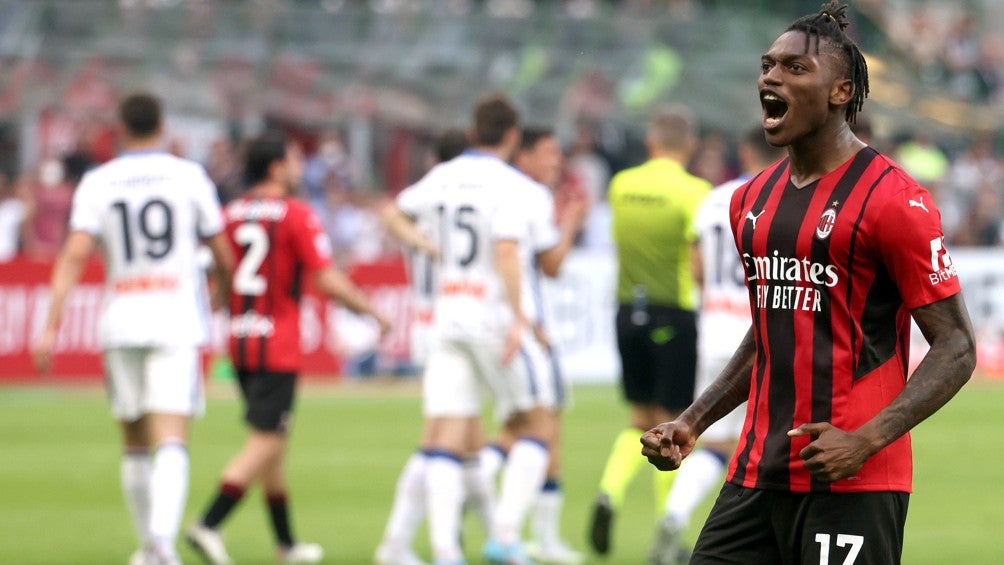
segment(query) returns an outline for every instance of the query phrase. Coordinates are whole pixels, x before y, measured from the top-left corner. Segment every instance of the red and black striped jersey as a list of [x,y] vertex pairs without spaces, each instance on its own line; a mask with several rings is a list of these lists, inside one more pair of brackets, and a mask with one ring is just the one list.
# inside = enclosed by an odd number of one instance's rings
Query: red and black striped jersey
[[842,430],[854,431],[892,401],[903,390],[907,377],[911,310],[959,293],[958,277],[944,243],[939,213],[929,193],[892,161],[867,146],[840,167],[801,189],[791,183],[788,158],[777,162],[735,192],[729,210],[736,243],[746,271],[756,350],[746,421],[726,480],[745,487],[788,490],[798,492],[910,491],[912,487],[912,456],[909,435],[903,436],[869,459],[855,476],[830,484],[813,480],[797,454],[811,441],[808,437],[788,438],[787,431],[807,422],[828,422]]
[[241,370],[261,370],[275,372],[296,372],[300,363],[300,300],[301,277],[329,265],[331,261],[331,246],[319,219],[306,203],[292,198],[255,198],[243,197],[232,202],[225,207],[226,234],[238,261],[234,274],[230,304],[230,350],[234,365]]

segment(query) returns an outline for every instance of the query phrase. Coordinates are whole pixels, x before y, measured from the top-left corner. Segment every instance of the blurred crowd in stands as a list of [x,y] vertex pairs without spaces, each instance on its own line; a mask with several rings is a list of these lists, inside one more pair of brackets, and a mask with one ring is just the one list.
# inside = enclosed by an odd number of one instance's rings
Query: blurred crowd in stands
[[[1004,101],[1001,97],[1001,73],[1004,68],[1004,33],[990,25],[988,29],[981,29],[980,16],[968,2],[940,2],[909,0],[858,0],[857,8],[870,15],[884,37],[892,46],[912,60],[922,80],[930,86],[943,89],[946,96],[967,101],[990,102],[1004,108]],[[983,19],[992,21],[1004,15],[1004,5],[999,2],[987,2],[985,9],[997,12],[984,15]]]
[[[171,152],[203,162],[224,203],[242,192],[241,141],[268,128],[280,128],[297,141],[306,159],[302,192],[325,221],[341,264],[375,259],[397,251],[381,231],[376,211],[381,202],[418,178],[429,167],[427,153],[439,129],[458,126],[476,87],[506,90],[522,106],[532,125],[554,128],[566,151],[566,173],[557,197],[585,192],[594,204],[579,246],[609,250],[609,221],[604,201],[610,175],[645,158],[640,131],[647,111],[666,101],[694,102],[707,120],[691,171],[717,184],[736,174],[735,140],[759,113],[747,87],[741,86],[731,57],[715,57],[707,36],[736,50],[761,41],[748,18],[804,12],[805,2],[794,0],[568,0],[555,4],[522,0],[402,0],[224,3],[177,0],[116,0],[97,16],[83,3],[51,0],[0,6],[0,28],[9,40],[0,44],[0,262],[19,254],[51,259],[64,237],[73,190],[86,170],[114,157],[118,150],[113,113],[118,97],[141,85],[165,100]],[[995,120],[982,131],[930,127],[932,117],[881,119],[881,107],[867,102],[863,116],[876,118],[858,128],[862,137],[897,160],[936,195],[948,239],[956,246],[1000,246],[1004,211],[1004,138],[999,130],[1004,107],[1000,78],[1004,66],[1003,1],[857,0],[864,45],[886,60],[907,60],[921,79],[901,88],[930,86],[947,99],[987,110]],[[713,91],[684,69],[688,64],[713,84],[731,80]],[[545,18],[556,26],[552,33],[524,23]],[[607,22],[610,13],[635,19]],[[445,17],[419,18],[422,9]],[[738,91],[738,106],[723,94]]]
[[[913,176],[930,189],[938,201],[947,238],[955,246],[1004,246],[1004,138],[997,134],[975,134],[960,145],[946,148],[921,130],[886,139],[875,139],[866,120],[856,127],[860,136],[895,158]],[[116,155],[115,131],[90,125],[63,153],[50,154],[14,177],[0,176],[0,260],[8,260],[19,252],[36,259],[53,258],[66,234],[69,210],[74,190],[84,171]],[[323,219],[342,265],[380,259],[398,251],[384,234],[377,214],[381,202],[399,189],[365,183],[364,179],[381,177],[364,170],[350,157],[342,132],[333,127],[312,135],[294,135],[306,159],[301,192]],[[641,162],[646,157],[640,145],[621,142],[617,147],[604,143],[599,126],[588,121],[579,121],[566,146],[566,172],[556,195],[560,214],[561,200],[585,193],[593,203],[591,216],[578,242],[583,248],[609,249],[609,226],[605,201],[606,186],[611,174],[623,167]],[[704,131],[689,168],[716,185],[737,175],[734,132]],[[223,137],[212,142],[204,164],[224,203],[243,191],[239,143]],[[424,154],[409,174],[414,181],[432,161]],[[183,155],[183,143],[173,143],[166,149]],[[428,153],[430,144],[415,143],[415,151]]]

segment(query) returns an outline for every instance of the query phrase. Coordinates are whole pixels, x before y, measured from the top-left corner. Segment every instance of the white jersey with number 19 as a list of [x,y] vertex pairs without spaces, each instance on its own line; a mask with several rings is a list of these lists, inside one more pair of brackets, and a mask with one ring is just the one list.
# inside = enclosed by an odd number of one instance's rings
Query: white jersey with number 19
[[526,220],[519,214],[518,187],[531,181],[497,157],[486,153],[469,151],[450,161],[437,165],[415,184],[402,191],[396,201],[400,210],[430,228],[433,241],[438,244],[441,256],[434,293],[434,323],[437,336],[443,338],[494,339],[512,317],[506,305],[502,286],[494,265],[494,243],[501,239],[521,240],[526,229]]
[[209,310],[204,273],[196,255],[200,240],[222,231],[222,215],[215,188],[202,167],[196,163],[157,151],[128,152],[85,174],[75,193],[70,221],[71,229],[90,233],[103,243],[106,272],[106,289],[100,326],[100,341],[104,347],[197,345],[207,342]]

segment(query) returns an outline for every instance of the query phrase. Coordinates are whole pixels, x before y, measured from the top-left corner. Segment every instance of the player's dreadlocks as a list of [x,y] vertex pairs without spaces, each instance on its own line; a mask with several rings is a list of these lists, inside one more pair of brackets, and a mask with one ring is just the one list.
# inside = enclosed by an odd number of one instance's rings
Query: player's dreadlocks
[[845,118],[847,122],[855,123],[857,112],[863,107],[864,99],[869,94],[869,81],[866,61],[858,47],[843,31],[849,24],[846,13],[847,5],[842,5],[835,1],[831,1],[822,5],[820,13],[803,16],[796,21],[785,31],[800,31],[806,35],[806,49],[808,53],[811,35],[817,36],[816,54],[819,54],[819,44],[824,38],[830,41],[844,53],[854,91],[852,98],[846,109]]

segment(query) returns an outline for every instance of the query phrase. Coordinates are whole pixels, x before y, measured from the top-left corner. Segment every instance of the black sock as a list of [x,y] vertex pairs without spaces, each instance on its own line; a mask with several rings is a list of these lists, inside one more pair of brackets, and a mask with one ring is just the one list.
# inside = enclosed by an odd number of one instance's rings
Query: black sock
[[287,501],[285,493],[265,495],[277,543],[281,546],[289,548],[295,544],[292,536],[287,507]]
[[227,516],[242,498],[246,489],[236,484],[224,482],[221,485],[217,496],[206,512],[202,520],[202,524],[207,527],[215,529]]

